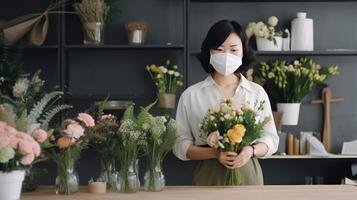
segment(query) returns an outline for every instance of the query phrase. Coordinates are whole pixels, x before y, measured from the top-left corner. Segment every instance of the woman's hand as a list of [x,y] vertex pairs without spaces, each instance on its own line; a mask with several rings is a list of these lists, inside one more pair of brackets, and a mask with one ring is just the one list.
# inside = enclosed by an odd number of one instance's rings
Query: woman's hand
[[217,155],[217,158],[220,163],[227,168],[232,169],[233,169],[234,163],[235,160],[238,154],[234,152],[225,152],[219,151]]
[[239,168],[243,166],[250,160],[253,155],[254,151],[252,147],[250,146],[247,146],[243,147],[239,154],[235,157],[234,162],[233,160],[232,168]]

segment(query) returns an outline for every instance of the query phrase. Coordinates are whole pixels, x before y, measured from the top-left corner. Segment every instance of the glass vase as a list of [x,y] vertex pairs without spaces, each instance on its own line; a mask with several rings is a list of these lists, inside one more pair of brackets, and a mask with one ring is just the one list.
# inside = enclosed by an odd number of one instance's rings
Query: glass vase
[[84,40],[84,44],[91,45],[102,45],[104,42],[104,23],[98,22],[92,22],[90,23],[83,23]]
[[158,162],[157,164],[150,167],[149,168],[145,174],[144,179],[144,186],[146,191],[157,192],[158,192],[163,190],[165,186],[165,178],[162,171],[161,162]]
[[110,190],[116,190],[117,188],[119,172],[116,169],[115,160],[110,160],[112,161],[106,160],[102,160],[101,165],[101,172],[99,176],[99,178],[101,181],[105,181],[107,184],[107,189]]
[[119,192],[124,193],[136,193],[139,187],[138,181],[138,177],[135,167],[136,169],[136,160],[135,160],[127,165],[122,165],[122,166],[119,173],[118,182]]
[[36,170],[32,167],[34,166],[31,166],[25,170],[25,178],[22,185],[22,192],[31,192],[35,191],[38,187],[38,184],[35,176],[36,176],[35,172]]
[[57,161],[57,167],[56,188],[56,194],[69,195],[78,192],[79,188],[79,178],[77,173],[74,169],[75,164],[75,160],[73,159],[67,159],[62,162]]

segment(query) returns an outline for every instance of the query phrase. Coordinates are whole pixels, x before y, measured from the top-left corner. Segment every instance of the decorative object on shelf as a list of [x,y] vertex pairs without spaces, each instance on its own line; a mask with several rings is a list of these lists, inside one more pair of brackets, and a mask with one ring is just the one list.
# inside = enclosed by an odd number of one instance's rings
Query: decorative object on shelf
[[88,183],[88,189],[89,193],[101,194],[106,193],[106,187],[107,185],[105,181],[96,181],[90,180]]
[[172,148],[175,142],[176,138],[176,131],[177,133],[176,123],[174,119],[167,120],[165,116],[153,116],[149,114],[147,118],[147,122],[143,124],[146,135],[145,145],[143,145],[143,149],[145,153],[148,165],[148,169],[145,174],[144,179],[144,185],[146,191],[151,191],[155,192],[162,191],[165,185],[165,180],[164,175],[162,171],[162,162],[166,155]]
[[285,51],[290,51],[290,42],[291,38],[289,29],[285,29],[283,32],[282,37],[283,38],[282,45],[282,50]]
[[325,149],[329,152],[331,152],[331,127],[330,114],[331,110],[330,109],[331,103],[341,102],[345,100],[342,98],[332,98],[332,93],[330,88],[328,87],[326,87],[322,89],[322,94],[321,92],[322,99],[316,100],[314,100],[310,103],[315,104],[323,104],[324,110],[323,112],[324,120],[323,128],[322,139]]
[[128,35],[128,38],[129,44],[144,44],[147,31],[147,26],[145,23],[141,22],[130,22],[132,23],[127,23],[125,27]]
[[103,44],[104,42],[104,32],[105,24],[110,8],[106,3],[105,0],[82,0],[78,3],[75,3],[73,6],[79,16],[81,20],[83,25],[84,39],[84,44],[94,45]]
[[13,45],[16,43],[28,33],[29,39],[29,44],[34,45],[41,46],[44,42],[46,38],[48,30],[49,24],[49,19],[48,15],[54,13],[62,13],[57,11],[52,11],[55,9],[63,5],[69,0],[51,0],[48,7],[44,12],[25,15],[6,22],[0,31],[3,32],[4,45]]
[[292,133],[288,133],[287,142],[287,155],[293,155],[294,153],[294,135]]
[[313,132],[309,131],[311,132],[301,131],[300,134],[300,154],[305,155],[305,154],[309,154],[309,146],[307,141],[307,137],[308,135],[313,136]]
[[79,180],[78,175],[75,170],[75,165],[80,156],[81,151],[87,147],[89,138],[87,134],[90,129],[95,126],[95,121],[89,114],[85,113],[79,113],[76,119],[66,119],[62,122],[61,129],[52,131],[54,132],[49,137],[49,144],[45,151],[49,158],[50,158],[56,163],[57,167],[56,190],[56,194],[62,194],[67,195],[75,193],[79,190]]
[[158,107],[167,109],[171,109],[175,108],[176,100],[176,93],[178,88],[182,86],[183,86],[183,76],[178,70],[178,66],[174,64],[173,63],[172,65],[170,60],[166,60],[166,61],[165,65],[159,66],[158,66],[154,64],[150,65],[147,65],[146,68],[154,82],[157,88],[158,103]]
[[300,104],[303,98],[314,89],[318,86],[324,86],[324,82],[327,78],[338,74],[338,67],[336,66],[322,67],[311,59],[307,58],[301,58],[290,62],[283,60],[278,60],[267,62],[261,62],[258,70],[251,69],[246,73],[250,75],[247,78],[264,86],[273,101],[278,103],[278,111],[284,113],[282,119],[282,125],[297,125],[298,123]]
[[280,31],[276,31],[275,28],[277,26],[278,22],[279,21],[277,17],[273,16],[272,16],[268,18],[268,25],[264,24],[264,22],[260,21],[256,23],[257,22],[250,22],[247,26],[246,30],[245,31],[248,38],[255,36],[257,45],[257,50],[260,51],[281,51],[282,49],[282,32]]
[[[23,132],[19,131],[5,122],[0,120],[0,200],[16,200],[20,198],[22,183],[24,179],[25,175],[25,169],[33,163],[36,158],[40,156],[41,148],[38,142],[31,136]],[[4,114],[4,107],[0,105],[0,111],[3,116]]]
[[130,105],[125,112],[121,122],[121,124],[117,132],[119,137],[116,150],[116,154],[119,161],[120,161],[121,167],[119,174],[119,192],[126,193],[133,193],[137,191],[139,187],[138,182],[138,176],[136,168],[137,158],[139,151],[142,147],[145,142],[145,130],[146,124],[150,116],[149,111],[154,105],[157,102],[151,104],[146,107],[141,109],[140,113],[135,117],[134,110],[134,106]]
[[[233,99],[222,99],[220,104],[208,110],[200,124],[200,129],[204,135],[202,137],[207,138],[207,144],[213,148],[223,151],[238,152],[244,147],[250,145],[255,139],[259,138],[265,126],[271,119],[268,117],[262,119],[256,114],[264,108],[264,102],[255,102],[254,109],[246,105],[241,105]],[[224,185],[240,185],[241,181],[239,167],[234,169],[227,169]]]
[[293,19],[291,23],[291,50],[296,51],[313,51],[314,49],[314,41],[313,20],[308,18],[306,18],[306,13],[302,12],[298,12],[297,14],[297,18]]

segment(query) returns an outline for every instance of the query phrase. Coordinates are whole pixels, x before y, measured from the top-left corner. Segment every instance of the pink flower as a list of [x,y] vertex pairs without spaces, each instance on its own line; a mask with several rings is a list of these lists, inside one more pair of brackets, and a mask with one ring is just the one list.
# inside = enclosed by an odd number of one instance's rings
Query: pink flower
[[207,139],[207,143],[210,147],[214,147],[217,143],[218,144],[220,137],[221,137],[218,131],[216,131],[211,133],[210,133]]
[[5,136],[0,136],[0,149],[5,147],[9,145],[10,144],[10,140],[9,137]]
[[10,138],[10,143],[11,149],[12,147],[15,151],[18,147],[19,139],[14,136],[13,136],[11,137]]
[[91,127],[95,126],[95,124],[94,120],[89,114],[85,113],[79,113],[77,119],[78,119],[84,123],[87,127]]
[[64,130],[64,132],[68,137],[78,139],[82,136],[83,136],[84,132],[84,130],[81,125],[75,124],[70,124],[66,127],[68,128]]
[[31,153],[29,154],[28,154],[24,156],[20,159],[21,164],[24,165],[30,165],[34,160],[35,155]]
[[39,144],[36,142],[34,142],[33,145],[32,150],[34,154],[36,157],[40,156],[41,152],[41,148]]
[[36,140],[37,141],[41,143],[45,141],[46,140],[48,135],[47,132],[46,132],[43,130],[41,129],[37,129],[39,130],[36,130],[33,136]]
[[33,153],[33,144],[30,142],[25,140],[21,140],[19,143],[19,149],[21,154],[24,155]]

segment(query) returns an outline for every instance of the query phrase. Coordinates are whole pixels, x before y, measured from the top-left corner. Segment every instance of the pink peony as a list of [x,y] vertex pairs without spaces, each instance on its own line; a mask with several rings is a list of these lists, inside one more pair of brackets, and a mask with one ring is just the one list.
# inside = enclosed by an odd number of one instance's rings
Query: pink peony
[[32,150],[36,157],[40,156],[41,152],[41,148],[39,144],[37,142],[33,143],[33,145]]
[[12,147],[15,151],[18,147],[19,139],[14,136],[8,138],[10,139],[10,143],[11,149]]
[[210,133],[207,139],[207,144],[211,147],[213,147],[218,144],[220,137],[220,135],[218,131],[217,131]]
[[84,123],[87,127],[91,127],[95,126],[95,124],[94,120],[89,114],[85,113],[79,113],[77,119],[78,119]]
[[47,132],[41,129],[39,129],[35,131],[33,135],[33,136],[36,140],[37,141],[41,143],[45,141],[46,140],[48,135]]
[[66,127],[68,128],[64,130],[64,132],[68,137],[78,139],[82,136],[83,136],[84,132],[84,130],[81,125],[75,124],[70,124]]
[[20,159],[21,164],[24,165],[29,165],[34,161],[35,155],[31,153],[29,154],[28,154],[24,156]]
[[30,142],[25,140],[21,140],[19,143],[19,148],[20,154],[24,155],[28,154],[33,153],[33,144]]
[[5,147],[8,146],[9,146],[10,142],[10,141],[9,137],[5,136],[0,136],[0,149]]

